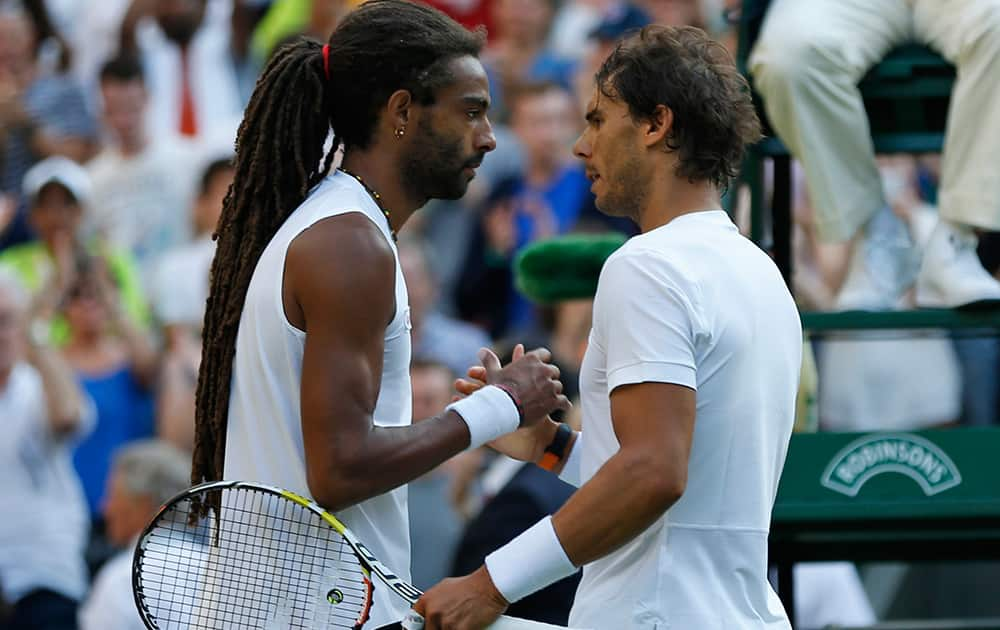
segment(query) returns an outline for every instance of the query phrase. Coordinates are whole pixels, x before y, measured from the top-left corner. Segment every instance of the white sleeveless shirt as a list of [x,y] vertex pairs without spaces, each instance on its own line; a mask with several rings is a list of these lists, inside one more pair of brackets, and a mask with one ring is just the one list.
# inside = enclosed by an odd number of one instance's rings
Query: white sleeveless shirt
[[[382,379],[373,419],[378,426],[403,426],[411,423],[411,392],[409,372],[411,349],[408,296],[388,221],[364,188],[352,177],[337,170],[314,188],[304,202],[286,220],[264,250],[251,279],[239,325],[233,369],[227,431],[224,475],[227,480],[257,481],[309,496],[301,421],[300,394],[305,333],[288,322],[283,308],[282,281],[287,249],[296,236],[322,219],[350,212],[360,212],[368,217],[385,236],[395,256],[395,314],[385,331]],[[401,487],[341,511],[335,515],[367,545],[376,557],[409,582],[410,552],[406,486]],[[374,628],[401,620],[409,606],[377,584],[370,626]]]

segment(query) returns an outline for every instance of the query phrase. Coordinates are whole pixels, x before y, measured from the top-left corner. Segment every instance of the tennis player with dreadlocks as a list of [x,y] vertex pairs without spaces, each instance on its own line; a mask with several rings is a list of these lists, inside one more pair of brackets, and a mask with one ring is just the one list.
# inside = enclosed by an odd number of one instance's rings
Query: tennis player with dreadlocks
[[[220,221],[204,330],[204,354],[198,382],[193,483],[223,478],[259,481],[307,495],[334,512],[387,565],[407,574],[410,560],[405,485],[465,448],[474,448],[569,405],[547,351],[540,350],[502,368],[493,353],[481,352],[491,386],[452,405],[435,419],[410,425],[408,298],[394,243],[395,231],[430,198],[461,198],[484,155],[496,146],[487,114],[489,95],[486,74],[478,59],[483,34],[470,32],[434,9],[400,0],[370,0],[346,17],[325,45],[302,39],[278,50],[259,79],[238,134],[234,178]],[[370,627],[397,622],[406,614],[404,602],[377,596]],[[342,169],[329,173],[334,152],[344,146]],[[332,126],[333,146],[324,157],[324,144]]]

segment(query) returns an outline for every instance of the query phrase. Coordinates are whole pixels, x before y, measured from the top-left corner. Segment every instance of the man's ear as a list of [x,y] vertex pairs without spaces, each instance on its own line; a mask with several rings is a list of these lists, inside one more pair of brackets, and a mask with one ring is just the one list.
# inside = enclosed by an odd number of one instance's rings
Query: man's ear
[[650,117],[646,120],[643,141],[646,147],[652,146],[664,141],[669,136],[672,129],[673,121],[673,113],[671,109],[663,105],[658,105]]
[[386,110],[387,115],[386,119],[390,126],[394,135],[398,138],[405,135],[406,128],[410,121],[412,108],[415,103],[409,90],[400,89],[392,93],[388,100]]

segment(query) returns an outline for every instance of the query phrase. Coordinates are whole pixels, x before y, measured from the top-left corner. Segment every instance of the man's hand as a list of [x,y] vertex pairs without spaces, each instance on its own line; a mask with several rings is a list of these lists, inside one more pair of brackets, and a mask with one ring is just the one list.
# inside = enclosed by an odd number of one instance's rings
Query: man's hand
[[525,354],[502,368],[499,359],[492,351],[484,348],[480,353],[483,368],[482,379],[488,385],[504,385],[512,390],[520,402],[523,417],[521,426],[532,426],[547,418],[548,414],[557,409],[568,410],[572,405],[563,393],[563,386],[559,380],[560,370],[550,363],[552,355],[547,349],[541,348]]
[[521,428],[488,443],[491,448],[507,456],[517,460],[536,464],[540,462],[548,445],[552,442],[560,425],[549,417],[538,423]]
[[446,579],[426,592],[414,605],[414,609],[425,618],[424,630],[481,630],[489,626],[510,606],[494,585],[485,566],[481,566],[478,570],[464,577]]
[[[547,445],[551,443],[558,427],[558,423],[547,417],[538,423],[524,427],[489,443],[493,449],[509,457],[522,461],[536,463],[540,461]],[[455,385],[456,391],[462,396],[470,395],[485,385],[486,369],[481,366],[472,366],[467,372],[467,378],[456,380]],[[523,344],[516,344],[512,354],[512,362],[521,359],[526,353]]]

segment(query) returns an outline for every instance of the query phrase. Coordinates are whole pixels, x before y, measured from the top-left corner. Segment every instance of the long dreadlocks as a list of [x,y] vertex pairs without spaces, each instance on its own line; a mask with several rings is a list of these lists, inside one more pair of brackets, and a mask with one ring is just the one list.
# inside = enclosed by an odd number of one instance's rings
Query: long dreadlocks
[[[287,217],[304,201],[310,191],[328,173],[338,146],[365,148],[370,144],[380,109],[395,90],[407,89],[418,104],[432,104],[435,91],[450,80],[446,63],[458,57],[479,54],[484,40],[482,32],[470,32],[434,9],[402,0],[371,0],[347,16],[330,37],[326,68],[321,44],[302,38],[278,49],[259,78],[237,135],[234,181],[226,197],[217,230],[217,251],[212,266],[203,337],[203,352],[196,397],[196,430],[191,483],[222,479],[231,378],[238,326],[250,280],[263,250]],[[332,149],[324,156],[324,145],[331,127],[335,130]]]

